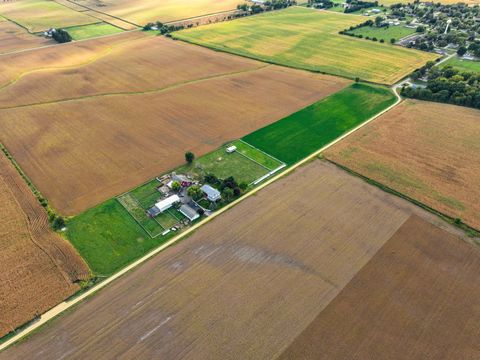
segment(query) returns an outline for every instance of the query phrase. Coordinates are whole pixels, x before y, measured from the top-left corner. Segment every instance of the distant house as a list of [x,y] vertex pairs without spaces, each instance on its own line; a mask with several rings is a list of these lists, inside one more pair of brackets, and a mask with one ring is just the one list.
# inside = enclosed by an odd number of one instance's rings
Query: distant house
[[158,202],[151,208],[146,212],[152,217],[154,217],[162,213],[170,208],[176,203],[180,201],[180,199],[178,195],[172,195]]
[[370,12],[377,14],[382,12],[382,10],[375,8],[370,10],[372,11]]
[[230,146],[229,145],[226,149],[227,154],[228,153],[232,153],[236,151],[237,149],[237,147],[233,145]]
[[180,207],[179,211],[191,221],[193,221],[199,218],[200,216],[195,209],[186,204],[185,204]]
[[208,199],[209,200],[214,202],[220,199],[221,199],[221,194],[218,190],[214,188],[209,185],[206,184],[202,186],[201,189]]

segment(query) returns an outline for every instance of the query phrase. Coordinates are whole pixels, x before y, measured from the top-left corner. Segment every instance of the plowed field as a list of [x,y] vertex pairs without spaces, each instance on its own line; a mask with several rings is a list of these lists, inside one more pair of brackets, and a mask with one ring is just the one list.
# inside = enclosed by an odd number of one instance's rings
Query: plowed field
[[[439,220],[404,201],[367,184],[329,164],[317,160],[297,170],[292,174],[272,184],[199,229],[189,238],[159,254],[136,270],[127,274],[71,313],[65,315],[23,343],[0,354],[0,359],[26,359],[41,350],[46,359],[71,358],[197,359],[274,359],[305,330],[355,276],[382,248],[412,214],[418,214],[429,229],[426,221],[441,224]],[[427,277],[416,290],[426,298],[444,283],[445,301],[451,296],[460,297],[453,293],[469,280],[478,288],[478,281],[470,277],[479,262],[473,251],[449,250],[448,255],[442,255],[443,244],[436,257],[427,258],[422,264],[421,249],[416,252],[421,270],[433,266],[447,278],[434,277],[439,283],[429,283]],[[465,330],[472,330],[469,338],[477,337],[478,333],[476,312]],[[423,325],[413,317],[409,330],[421,331]],[[470,253],[462,269],[456,259]],[[460,317],[458,322],[451,321],[452,330],[463,327]],[[471,246],[454,239],[452,246]],[[450,301],[441,305],[448,316]],[[455,260],[447,260],[453,253]],[[386,262],[385,267],[396,265]],[[471,310],[476,298],[472,298]],[[468,270],[464,278],[463,269]]]
[[[75,214],[183,163],[185,151],[192,151],[198,156],[213,150],[225,142],[245,135],[292,113],[348,85],[349,81],[328,76],[279,67],[157,37],[146,37],[133,33],[114,37],[113,44],[104,39],[66,47],[66,53],[43,52],[29,55],[38,60],[38,68],[25,65],[25,59],[9,58],[4,87],[0,92],[0,103],[4,106],[0,111],[0,139],[21,165],[24,170],[55,208],[68,215]],[[122,39],[140,36],[137,40],[126,43]]]
[[77,291],[80,287],[73,282],[79,279],[86,279],[90,275],[87,266],[69,243],[51,231],[45,211],[32,194],[23,180],[3,153],[0,153],[0,310],[0,337],[11,331],[57,304]]
[[330,159],[428,205],[454,218],[460,218],[469,225],[480,229],[480,111],[458,106],[427,102],[407,100],[327,151],[326,156]]
[[480,253],[479,249],[413,215],[330,304],[292,344],[280,358],[281,360],[300,359],[336,360],[351,359],[476,359],[480,357],[479,330],[480,311],[478,300],[480,296]]
[[0,54],[26,49],[38,47],[53,44],[53,41],[37,36],[30,34],[24,29],[19,26],[0,17]]

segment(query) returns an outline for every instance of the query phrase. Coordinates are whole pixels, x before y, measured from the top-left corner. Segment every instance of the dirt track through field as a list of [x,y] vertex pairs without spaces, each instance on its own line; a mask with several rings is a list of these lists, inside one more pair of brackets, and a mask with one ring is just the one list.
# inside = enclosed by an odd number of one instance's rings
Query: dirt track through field
[[[245,135],[347,86],[350,82],[343,79],[274,66],[156,37],[138,38],[125,43],[115,37],[115,44],[106,47],[106,40],[95,46],[87,42],[79,49],[70,49],[73,58],[61,58],[62,69],[32,69],[24,72],[10,60],[10,77],[17,80],[0,91],[1,140],[44,194],[61,213],[69,215],[78,213],[183,163],[185,151],[192,151],[199,156],[216,148],[225,142]],[[92,51],[102,53],[98,58],[92,57]],[[45,83],[50,84],[46,90],[42,88]],[[117,72],[120,67],[126,71]]]
[[308,326],[414,212],[436,225],[442,222],[403,201],[366,184],[331,165],[317,160],[299,169],[247,199],[200,229],[189,238],[175,246],[166,250],[140,267],[121,278],[71,313],[66,314],[23,343],[0,354],[0,360],[12,356],[21,360],[35,353],[47,359],[56,359],[62,356],[78,360],[86,356],[102,359],[118,358],[207,359],[274,359]]
[[469,244],[413,215],[347,286],[292,344],[278,360],[303,359],[444,359],[478,359],[480,355],[479,335],[480,308],[477,303],[480,296],[480,252],[478,247]]
[[74,281],[88,278],[89,274],[87,266],[69,243],[51,231],[45,211],[34,197],[23,180],[3,153],[0,153],[0,304],[0,337],[56,305],[77,291],[79,287]]

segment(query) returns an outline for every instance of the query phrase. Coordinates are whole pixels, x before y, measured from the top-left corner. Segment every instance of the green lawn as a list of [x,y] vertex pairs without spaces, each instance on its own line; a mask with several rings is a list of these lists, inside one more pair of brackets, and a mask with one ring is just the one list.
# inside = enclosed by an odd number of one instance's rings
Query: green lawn
[[290,165],[304,158],[370,118],[396,101],[394,94],[386,88],[362,84],[354,84],[349,87],[338,92],[285,118],[258,130],[244,137],[244,141],[266,152]]
[[225,146],[218,149],[195,160],[193,164],[182,166],[175,171],[180,174],[188,174],[195,177],[200,178],[207,174],[213,174],[220,179],[224,179],[232,175],[238,183],[245,183],[249,184],[269,172],[269,170],[262,166],[236,152],[228,154],[225,150]]
[[472,72],[480,72],[480,61],[466,60],[459,58],[455,56],[453,57],[442,64],[444,66],[450,65],[454,67],[465,71]]
[[94,24],[78,26],[66,28],[67,31],[71,36],[74,40],[79,40],[92,38],[102,36],[123,32],[123,30],[110,24],[102,22],[103,23],[98,23]]
[[274,11],[229,21],[173,32],[172,37],[212,48],[277,64],[353,78],[358,77],[362,79],[384,84],[392,84],[423,65],[428,61],[436,59],[438,55],[397,46],[359,39],[337,34],[342,30],[366,21],[367,17],[354,15],[348,15],[300,7],[292,7],[284,10]]
[[408,28],[404,26],[399,25],[397,26],[382,27],[380,28],[367,26],[359,28],[348,32],[358,35],[363,35],[363,37],[367,37],[367,36],[371,38],[375,37],[379,40],[382,39],[386,42],[389,42],[391,38],[398,40],[408,35],[415,33],[415,29]]
[[67,222],[67,237],[85,260],[95,274],[109,275],[119,270],[161,244],[174,235],[174,233],[155,238],[148,236],[116,199],[112,199],[75,217]]
[[270,171],[276,169],[283,164],[282,162],[253,147],[250,145],[240,140],[238,140],[231,143],[237,147],[237,152],[244,155],[258,163],[266,168]]

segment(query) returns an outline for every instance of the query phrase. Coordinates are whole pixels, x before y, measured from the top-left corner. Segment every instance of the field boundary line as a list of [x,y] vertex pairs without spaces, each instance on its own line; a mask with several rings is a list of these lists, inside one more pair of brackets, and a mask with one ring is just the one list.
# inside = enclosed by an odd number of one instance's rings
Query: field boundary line
[[[170,91],[181,87],[199,83],[206,81],[224,78],[227,77],[241,75],[245,73],[259,71],[272,65],[268,64],[263,64],[254,68],[247,69],[226,73],[215,74],[196,79],[179,82],[159,88],[141,91],[128,91],[120,92],[104,93],[73,98],[68,98],[42,102],[19,105],[14,106],[0,107],[0,110],[4,110],[20,108],[31,107],[46,105],[59,104],[69,102],[83,101],[93,99],[100,98],[124,96],[124,97],[133,96],[137,96],[162,93]],[[15,83],[10,83],[3,87],[0,85],[0,92]],[[90,63],[82,65],[83,66],[89,65],[98,59],[94,59]],[[40,69],[37,71],[49,71],[50,69]],[[115,49],[111,49],[105,56]],[[30,74],[30,73],[22,75],[22,77]],[[54,70],[64,70],[59,68],[58,68]],[[19,82],[20,78],[14,81]]]
[[23,329],[18,333],[0,345],[0,352],[48,322],[52,319],[60,315],[66,310],[77,304],[96,293],[98,291],[150,259],[165,249],[175,244],[186,237],[190,235],[202,226],[215,219],[226,211],[252,196],[256,195],[261,190],[269,185],[294,171],[299,167],[307,163],[332,146],[336,144],[351,134],[357,131],[401,103],[402,99],[396,91],[392,91],[397,98],[396,102],[371,117],[326,145],[291,166],[285,170],[252,190],[243,196],[235,200],[189,228],[135,261],[97,285],[94,286],[77,297],[70,301],[66,301],[61,303],[45,313],[33,324]]
[[284,164],[286,163],[282,161],[270,154],[269,154],[262,150],[254,146],[247,142],[242,139],[238,139],[238,141],[239,141],[248,146],[249,146],[258,151],[269,157],[270,157],[279,162],[282,164]]
[[[439,217],[443,220],[447,222],[468,233],[470,231],[474,237],[480,240],[479,236],[480,234],[480,230],[473,227],[461,221],[460,225],[455,223],[455,218],[424,203],[403,193],[388,186],[374,179],[357,172],[353,170],[348,167],[334,161],[326,157],[324,160],[332,164],[353,176],[357,177],[370,184],[377,187],[383,191],[408,201],[417,206],[430,213]],[[480,243],[476,244],[480,246]]]

